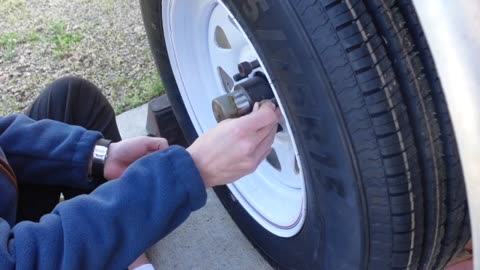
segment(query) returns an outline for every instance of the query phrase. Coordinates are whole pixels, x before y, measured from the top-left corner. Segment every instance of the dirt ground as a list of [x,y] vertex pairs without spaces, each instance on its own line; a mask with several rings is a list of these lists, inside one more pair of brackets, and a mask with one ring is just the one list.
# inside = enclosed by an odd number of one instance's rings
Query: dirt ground
[[118,113],[142,104],[161,93],[164,90],[155,68],[144,29],[138,1],[120,0],[37,0],[33,1],[23,0],[0,0],[0,115],[20,112],[37,96],[40,91],[54,79],[68,75],[76,75],[92,81],[100,87]]

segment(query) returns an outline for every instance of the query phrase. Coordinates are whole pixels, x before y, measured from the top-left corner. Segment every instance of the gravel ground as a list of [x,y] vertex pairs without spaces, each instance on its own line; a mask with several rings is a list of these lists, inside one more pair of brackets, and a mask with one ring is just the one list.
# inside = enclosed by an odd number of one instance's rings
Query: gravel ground
[[138,1],[124,0],[0,0],[0,114],[20,112],[30,104],[43,88],[56,78],[67,75],[76,75],[92,81],[100,87],[118,113],[144,103],[163,92],[163,88],[156,72],[143,25]]

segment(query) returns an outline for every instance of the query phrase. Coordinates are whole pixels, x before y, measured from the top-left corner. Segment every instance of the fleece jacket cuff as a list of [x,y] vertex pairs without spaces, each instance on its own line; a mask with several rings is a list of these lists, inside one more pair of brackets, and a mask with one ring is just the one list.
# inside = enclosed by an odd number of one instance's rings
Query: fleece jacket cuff
[[193,160],[188,152],[183,148],[179,146],[172,146],[166,150],[167,153],[172,152],[176,153],[173,155],[166,155],[168,156],[176,177],[177,181],[183,185],[188,194],[192,212],[193,211],[197,210],[205,205],[207,196],[205,187],[204,182]]

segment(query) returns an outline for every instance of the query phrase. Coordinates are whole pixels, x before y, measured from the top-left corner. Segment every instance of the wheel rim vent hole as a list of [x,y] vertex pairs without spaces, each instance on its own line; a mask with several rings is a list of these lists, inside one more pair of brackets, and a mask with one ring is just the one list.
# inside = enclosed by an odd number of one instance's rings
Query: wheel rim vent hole
[[269,164],[276,169],[281,172],[281,165],[276,152],[275,149],[272,149],[271,153],[268,155],[266,159]]
[[217,26],[215,30],[215,34],[214,35],[217,46],[223,49],[231,49],[232,47],[229,40],[228,39],[224,30],[219,26]]

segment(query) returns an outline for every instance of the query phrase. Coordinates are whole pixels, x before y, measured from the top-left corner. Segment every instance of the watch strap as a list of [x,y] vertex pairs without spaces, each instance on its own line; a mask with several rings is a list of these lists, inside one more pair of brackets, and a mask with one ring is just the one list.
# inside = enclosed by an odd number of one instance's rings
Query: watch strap
[[110,145],[112,141],[110,140],[103,139],[99,139],[96,144],[94,148],[92,160],[92,179],[101,183],[106,181],[105,177],[104,176],[104,171],[105,163],[108,157],[109,145]]

